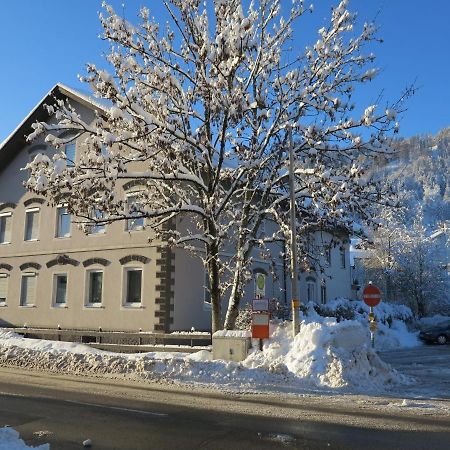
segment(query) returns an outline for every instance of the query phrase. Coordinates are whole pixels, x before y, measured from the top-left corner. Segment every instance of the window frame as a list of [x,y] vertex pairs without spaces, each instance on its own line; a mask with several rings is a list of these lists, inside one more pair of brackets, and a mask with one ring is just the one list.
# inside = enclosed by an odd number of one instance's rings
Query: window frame
[[[72,222],[71,218],[72,214],[70,214],[67,210],[67,204],[61,204],[56,206],[56,223],[55,238],[60,239],[66,239],[71,237],[71,228]],[[59,211],[64,208],[66,212],[65,215],[69,216],[69,227],[68,234],[63,235],[62,236],[60,232],[61,228],[60,225],[61,221],[60,220],[60,216]]]
[[[59,272],[53,274],[53,279],[52,300],[52,307],[57,308],[67,308],[68,306],[68,292],[69,280],[69,276],[67,272]],[[60,277],[65,275],[66,279],[65,298],[65,302],[63,303],[57,302],[57,285],[58,287],[57,281],[58,277]]]
[[[86,271],[86,280],[85,299],[84,306],[88,308],[102,308],[104,307],[103,303],[104,295],[105,277],[105,273],[103,269],[98,268],[94,268]],[[102,273],[101,294],[101,302],[92,302],[90,297],[91,291],[91,275],[94,273]]]
[[[76,141],[74,142],[69,142],[64,145],[64,153],[66,157],[66,164],[68,168],[71,168],[75,166],[76,160],[76,153],[77,155],[76,149],[77,151]],[[67,147],[73,147],[73,159],[68,159],[67,151]]]
[[[38,276],[37,272],[23,272],[21,276],[21,283],[20,290],[19,305],[20,307],[25,308],[36,307],[36,303],[37,283],[37,276]],[[33,278],[35,279],[34,290],[34,302],[32,303],[28,303],[28,294],[26,300],[26,302],[23,301],[24,298],[23,293],[23,283],[25,278]],[[29,291],[27,288],[27,295]]]
[[[24,241],[27,242],[39,241],[40,221],[40,208],[38,207],[34,207],[32,208],[28,208],[25,210],[25,214],[24,235]],[[28,226],[27,228],[28,222],[28,218],[30,213],[37,213],[37,233],[36,231],[37,236],[38,237],[34,238],[27,239],[27,234]]]
[[[130,227],[130,223],[136,222],[136,220],[136,219],[130,219],[130,218],[125,221],[125,231],[127,232],[142,231],[145,229],[145,217],[141,217],[137,219],[137,220],[142,220],[142,225],[135,227],[134,226]],[[141,191],[132,191],[134,192],[129,192],[125,194],[125,197],[127,205],[127,214],[130,214],[129,209],[129,203],[128,205],[129,198],[133,197],[137,197]]]
[[339,248],[340,256],[340,268],[342,269],[346,269],[346,252],[345,247],[341,247]]
[[[106,224],[101,225],[95,224],[91,224],[93,225],[89,225],[89,230],[87,234],[90,236],[95,236],[102,235],[106,233]],[[93,214],[95,218],[98,218],[103,216],[103,214],[98,209],[94,208],[93,209]],[[96,230],[98,231],[93,231]]]
[[4,245],[11,244],[12,240],[12,225],[13,215],[12,211],[9,211],[5,212],[1,212],[0,215],[0,220],[4,218],[9,218],[10,223],[9,230],[9,234],[8,239],[6,239],[7,235],[6,234],[6,230],[8,229],[5,224],[5,239],[4,241],[0,241],[0,245]]
[[[122,307],[127,308],[143,308],[144,281],[144,268],[137,266],[130,266],[128,267],[124,267],[123,272],[122,303]],[[140,302],[128,302],[128,284],[129,282],[128,273],[133,271],[137,271],[141,273],[141,283]]]
[[[316,280],[312,278],[308,278],[306,281],[306,286],[307,302],[311,302],[310,301],[317,303],[317,284]],[[310,298],[310,287],[312,287],[312,291],[313,295],[311,296],[314,298]]]
[[[10,275],[6,273],[0,273],[0,280],[6,280],[5,283],[6,283],[5,292],[5,297],[1,297],[0,298],[0,307],[6,307],[7,305],[8,300],[9,280]],[[3,298],[5,299],[3,300],[1,300]]]

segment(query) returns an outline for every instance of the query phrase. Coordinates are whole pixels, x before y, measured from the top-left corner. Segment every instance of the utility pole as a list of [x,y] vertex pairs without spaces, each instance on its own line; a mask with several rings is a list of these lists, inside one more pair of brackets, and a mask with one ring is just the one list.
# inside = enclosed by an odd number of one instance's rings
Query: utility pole
[[290,246],[291,244],[291,286],[292,310],[293,336],[297,335],[300,327],[299,318],[299,309],[300,303],[298,297],[298,284],[297,253],[296,230],[296,213],[294,173],[295,169],[294,164],[294,147],[292,135],[292,127],[289,125],[288,132],[289,158],[289,177],[290,199],[290,217],[291,239]]

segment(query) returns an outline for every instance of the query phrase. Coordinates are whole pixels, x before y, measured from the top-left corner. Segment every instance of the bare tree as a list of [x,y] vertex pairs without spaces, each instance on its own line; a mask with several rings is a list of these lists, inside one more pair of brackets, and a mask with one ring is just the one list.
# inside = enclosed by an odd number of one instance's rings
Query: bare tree
[[[141,23],[136,26],[119,17],[108,4],[100,16],[104,38],[112,44],[107,59],[112,68],[110,73],[91,64],[82,80],[89,84],[95,96],[108,101],[110,106],[91,123],[87,123],[69,104],[62,101],[46,107],[56,118],[56,124],[37,123],[29,140],[45,132],[47,142],[59,149],[69,140],[84,134],[87,151],[77,161],[67,166],[64,154],[58,152],[53,161],[40,154],[30,166],[32,173],[28,186],[56,202],[63,195],[70,195],[69,210],[87,224],[145,217],[154,231],[150,238],[174,247],[185,248],[201,257],[209,277],[213,331],[221,328],[221,307],[223,294],[231,287],[226,327],[233,328],[253,249],[264,249],[275,240],[285,239],[289,232],[286,223],[286,131],[289,126],[294,130],[297,166],[296,194],[300,209],[298,233],[326,223],[351,227],[357,212],[369,224],[372,219],[367,205],[382,198],[380,189],[364,176],[364,167],[357,156],[389,151],[388,134],[397,130],[396,115],[401,108],[401,102],[382,107],[368,106],[362,114],[351,117],[354,108],[352,97],[356,85],[370,81],[376,74],[373,53],[364,53],[367,44],[377,40],[375,26],[366,23],[358,34],[354,30],[356,20],[344,0],[333,9],[329,26],[321,29],[315,45],[299,51],[292,50],[293,27],[308,11],[300,0],[294,0],[286,16],[282,15],[280,0],[256,0],[245,9],[240,0],[216,1],[211,8],[199,0],[167,0],[162,2],[172,22],[162,28],[145,7],[140,10]],[[126,204],[121,193],[123,182],[134,179],[146,187],[135,196],[133,205]],[[266,219],[277,223],[277,231],[262,238],[257,232]],[[225,245],[235,249],[233,258],[220,258]],[[179,218],[188,218],[190,226],[183,230],[176,225]],[[74,133],[70,138],[59,137],[67,129]]]

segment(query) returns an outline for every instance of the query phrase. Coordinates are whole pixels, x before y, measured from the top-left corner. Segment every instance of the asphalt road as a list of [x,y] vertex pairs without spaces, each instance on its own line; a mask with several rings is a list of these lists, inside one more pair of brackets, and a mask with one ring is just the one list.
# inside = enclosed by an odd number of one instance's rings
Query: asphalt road
[[112,450],[183,449],[246,449],[287,448],[310,449],[384,449],[418,449],[437,450],[450,448],[450,418],[436,415],[409,415],[358,406],[358,398],[342,401],[323,397],[288,397],[264,395],[240,395],[172,386],[102,379],[69,377],[27,372],[22,370],[0,368],[0,425],[8,424],[19,431],[28,444],[51,443],[51,450],[69,450],[83,448],[82,442],[89,438],[93,443],[92,449]]
[[[401,373],[414,378],[415,384],[403,388],[403,394],[408,397],[431,399],[450,399],[450,344],[447,345],[424,345],[417,347],[386,352],[379,354],[382,359],[387,362]],[[396,392],[402,394],[402,388]]]

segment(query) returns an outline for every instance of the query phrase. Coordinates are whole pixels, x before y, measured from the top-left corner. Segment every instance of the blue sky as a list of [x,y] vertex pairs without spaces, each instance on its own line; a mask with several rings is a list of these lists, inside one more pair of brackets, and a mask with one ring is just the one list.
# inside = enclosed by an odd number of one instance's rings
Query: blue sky
[[[83,74],[87,62],[102,64],[102,54],[107,51],[107,44],[98,38],[101,30],[97,15],[102,3],[96,0],[23,0],[16,2],[6,0],[1,3],[0,14],[3,20],[0,29],[0,143],[17,126],[43,96],[59,81],[73,87],[85,89],[78,81],[77,74]],[[407,136],[419,133],[434,133],[450,124],[450,29],[448,22],[450,15],[450,2],[446,0],[435,0],[428,2],[416,0],[350,0],[350,10],[357,11],[360,20],[371,20],[376,17],[384,43],[375,47],[377,66],[382,69],[380,76],[366,87],[359,97],[364,104],[374,103],[381,90],[386,99],[396,99],[405,87],[414,81],[419,88],[415,95],[408,103],[408,109],[401,119],[400,135]],[[298,30],[305,42],[314,43],[317,38],[316,29],[325,24],[325,19],[335,1],[319,0],[315,2],[315,13],[303,19]],[[110,0],[118,12],[123,10],[121,4],[125,4],[124,14],[128,20],[135,21],[139,6],[148,5],[155,16],[165,20],[162,15],[161,0]]]

